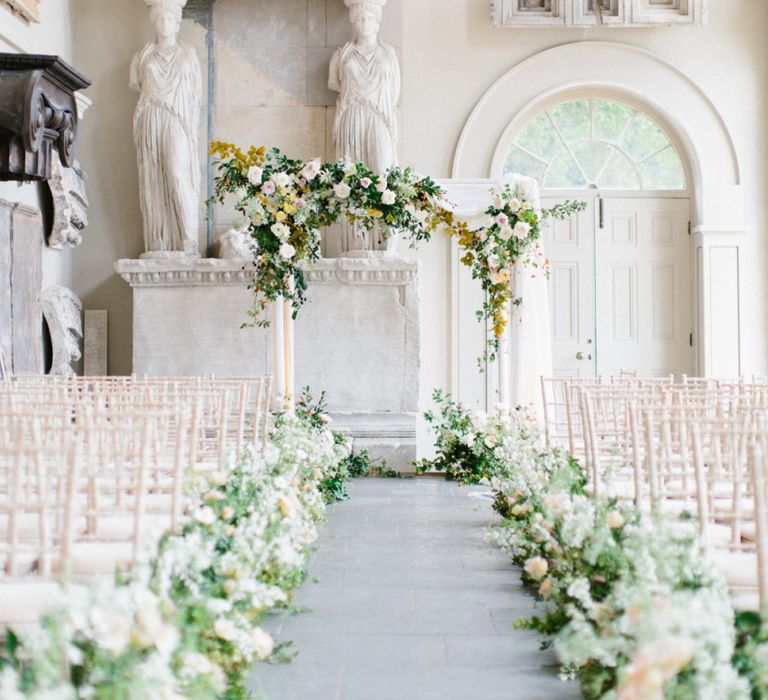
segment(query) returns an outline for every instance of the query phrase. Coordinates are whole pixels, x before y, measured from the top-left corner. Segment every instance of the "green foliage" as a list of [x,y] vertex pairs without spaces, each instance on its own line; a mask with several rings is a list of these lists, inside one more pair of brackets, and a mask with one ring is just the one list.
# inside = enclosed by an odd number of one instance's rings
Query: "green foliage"
[[734,666],[750,683],[752,700],[768,700],[768,621],[763,616],[756,612],[743,611],[736,614],[736,648],[733,659]]

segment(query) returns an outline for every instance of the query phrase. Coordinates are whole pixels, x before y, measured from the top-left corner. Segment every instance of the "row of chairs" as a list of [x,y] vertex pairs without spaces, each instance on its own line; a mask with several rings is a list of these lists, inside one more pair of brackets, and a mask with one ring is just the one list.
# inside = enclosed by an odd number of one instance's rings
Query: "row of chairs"
[[185,485],[194,475],[220,471],[248,449],[262,450],[268,430],[270,378],[218,379],[213,377],[144,379],[132,378],[62,378],[18,377],[0,384],[0,624],[22,625],[36,620],[40,611],[61,597],[60,580],[76,585],[133,565],[164,531],[178,527],[185,512]]
[[680,517],[680,528],[697,528],[729,584],[737,607],[768,611],[768,512],[766,508],[766,466],[763,460],[768,453],[768,382],[761,378],[718,380],[685,377],[678,383],[671,377],[657,378],[619,377],[594,379],[542,378],[548,444],[566,446],[586,467],[591,493],[632,500],[643,512],[664,511]]

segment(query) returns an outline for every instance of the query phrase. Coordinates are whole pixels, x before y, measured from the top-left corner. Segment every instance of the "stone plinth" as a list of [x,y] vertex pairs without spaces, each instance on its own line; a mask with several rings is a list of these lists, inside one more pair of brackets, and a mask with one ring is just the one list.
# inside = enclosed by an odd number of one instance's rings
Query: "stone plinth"
[[[300,312],[295,331],[296,387],[310,386],[316,395],[326,390],[335,428],[354,437],[358,449],[367,449],[375,457],[384,457],[392,468],[408,470],[416,455],[416,416],[418,408],[420,335],[419,330],[418,263],[394,257],[323,259],[307,270],[308,302]],[[119,260],[114,268],[133,289],[133,370],[140,375],[191,375],[213,373],[222,376],[260,375],[271,372],[271,330],[243,327],[252,298],[246,287],[253,274],[240,261],[207,259],[177,260]]]

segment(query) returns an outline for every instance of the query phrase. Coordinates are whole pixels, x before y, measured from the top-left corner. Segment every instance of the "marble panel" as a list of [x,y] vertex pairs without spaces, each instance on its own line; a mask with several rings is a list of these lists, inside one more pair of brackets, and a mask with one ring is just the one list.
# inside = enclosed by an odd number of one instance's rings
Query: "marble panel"
[[217,76],[216,85],[216,106],[304,106],[307,94],[307,48],[265,48],[251,47],[246,50],[241,47],[235,47],[221,41],[217,44],[216,55]]
[[84,315],[84,376],[107,376],[108,314],[108,310],[85,310]]
[[324,107],[219,107],[216,112],[216,125],[215,132],[220,140],[231,141],[246,145],[252,144],[276,146],[293,157],[308,159],[323,155],[325,147],[326,125]]
[[14,373],[39,373],[42,368],[42,333],[43,321],[41,304],[42,278],[43,220],[40,211],[21,205],[15,205],[11,217],[11,288],[12,310],[12,363]]
[[214,3],[214,24],[217,40],[225,42],[232,46],[273,48],[280,47],[306,47],[308,26],[308,3],[314,3],[318,0],[228,0]]
[[0,354],[8,371],[12,370],[12,310],[11,287],[11,268],[12,264],[11,249],[11,222],[12,204],[0,200]]
[[338,94],[328,88],[328,82],[330,62],[336,48],[309,48],[307,59],[307,76],[306,80],[308,88],[307,99],[307,104],[311,106],[335,106]]

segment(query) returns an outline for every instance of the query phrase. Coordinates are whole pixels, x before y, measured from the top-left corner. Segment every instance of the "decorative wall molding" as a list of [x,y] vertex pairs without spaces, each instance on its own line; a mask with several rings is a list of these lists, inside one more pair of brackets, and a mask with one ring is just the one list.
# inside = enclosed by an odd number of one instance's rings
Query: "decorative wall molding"
[[57,56],[0,53],[0,180],[45,180],[51,177],[51,154],[55,146],[64,167],[70,167],[74,161],[74,150],[78,121],[78,106],[75,91],[87,88],[91,82]]
[[83,337],[82,306],[80,299],[68,288],[61,286],[50,286],[42,292],[42,310],[50,333],[53,355],[50,375],[75,375],[71,364],[81,358],[80,343]]
[[684,25],[705,25],[707,20],[707,0],[596,0],[521,0],[491,0],[491,14],[493,27],[579,27],[603,25],[610,27]]
[[42,0],[0,0],[0,3],[4,3],[10,7],[12,11],[20,15],[25,19],[31,22],[40,23],[40,18],[39,5]]
[[[241,260],[223,259],[166,260],[160,259],[123,259],[114,264],[115,271],[132,287],[230,286],[245,286],[254,279],[253,270]],[[402,286],[416,283],[420,263],[396,257],[377,257],[373,258],[346,258],[324,259],[307,268],[305,273],[308,284],[326,285],[333,284],[389,286]]]
[[86,179],[78,161],[74,159],[72,168],[63,167],[57,152],[53,150],[52,157],[52,172],[48,184],[52,195],[54,210],[54,217],[51,233],[48,242],[49,247],[56,249],[74,248],[80,245],[82,241],[81,233],[88,225],[87,211],[89,206],[85,185]]

